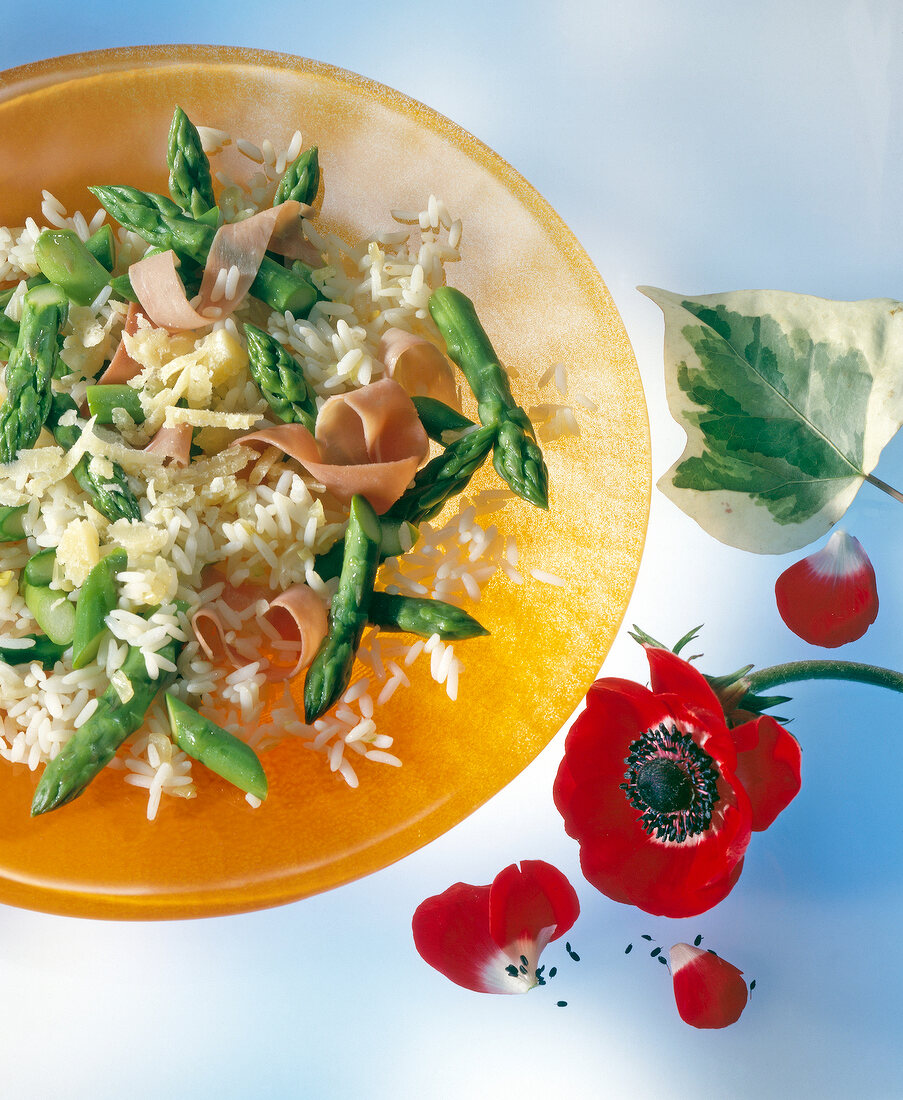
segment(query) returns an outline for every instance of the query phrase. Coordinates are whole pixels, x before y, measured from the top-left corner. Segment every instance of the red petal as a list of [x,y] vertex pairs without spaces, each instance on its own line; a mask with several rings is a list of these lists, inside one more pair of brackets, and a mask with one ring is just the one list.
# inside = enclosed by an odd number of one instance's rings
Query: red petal
[[[565,933],[579,916],[579,904],[576,893],[567,878],[555,867],[543,861],[522,861],[520,867],[512,864],[497,875],[491,887],[489,915],[490,934],[495,943],[510,954],[511,945],[518,945],[514,958],[523,953],[537,958],[547,944]],[[533,945],[534,951],[528,952],[523,950],[522,944]]]
[[758,831],[766,829],[799,792],[801,785],[801,749],[795,738],[771,717],[765,716],[732,729],[731,733],[737,748],[736,774],[749,796],[752,807],[752,829]]
[[575,776],[581,779],[599,772],[609,773],[613,768],[622,767],[630,745],[645,731],[654,728],[671,717],[668,708],[647,689],[629,681],[609,678],[596,681],[591,687],[586,698],[586,708],[573,724],[566,739],[565,748],[566,757]]
[[646,645],[644,647],[650,667],[652,691],[657,694],[665,693],[679,697],[685,706],[708,715],[717,722],[724,724],[724,714],[718,698],[701,673],[686,661],[670,651]]
[[513,977],[505,971],[511,960],[492,939],[489,932],[490,887],[457,883],[439,895],[426,899],[413,914],[412,927],[416,949],[426,962],[458,985],[478,992],[493,993],[524,993],[535,983],[532,978]]
[[746,1005],[748,997],[747,987],[740,970],[725,960],[703,949],[684,943],[677,943],[669,950],[675,998],[680,1016],[687,1023],[698,1028],[723,1028],[737,1021]]
[[828,648],[834,648],[862,637],[878,614],[878,601],[875,572],[859,541],[842,530],[836,530],[824,548],[786,569],[777,580],[775,590],[778,609],[781,617],[790,630],[809,643]]

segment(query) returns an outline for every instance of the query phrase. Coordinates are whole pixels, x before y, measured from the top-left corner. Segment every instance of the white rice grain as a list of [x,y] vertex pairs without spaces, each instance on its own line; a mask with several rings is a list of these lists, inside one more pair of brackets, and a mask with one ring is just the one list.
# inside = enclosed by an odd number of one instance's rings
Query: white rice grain
[[565,587],[566,583],[563,579],[553,574],[543,570],[535,568],[530,568],[530,574],[534,579],[544,583],[560,587]]

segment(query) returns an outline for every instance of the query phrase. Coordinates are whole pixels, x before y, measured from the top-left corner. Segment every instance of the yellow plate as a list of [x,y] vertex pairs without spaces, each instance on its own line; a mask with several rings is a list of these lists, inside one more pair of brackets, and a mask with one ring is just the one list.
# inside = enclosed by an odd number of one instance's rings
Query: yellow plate
[[[390,209],[422,209],[432,192],[464,219],[463,261],[449,268],[449,281],[471,295],[503,361],[518,372],[512,389],[524,407],[559,400],[553,387],[537,387],[550,364],[565,363],[572,391],[583,391],[599,408],[592,414],[575,405],[582,434],[546,447],[551,489],[548,515],[518,501],[496,520],[519,543],[523,585],[495,577],[477,611],[492,636],[456,646],[465,667],[455,705],[416,663],[411,680],[377,716],[405,764],[399,769],[354,758],[362,783],[357,791],[329,772],[323,757],[290,740],[264,756],[271,794],[260,810],[250,809],[240,793],[195,766],[200,796],[191,802],[166,798],[155,823],[145,821],[146,793],[124,785],[121,774],[107,769],[76,803],[33,821],[28,813],[37,777],[22,765],[0,767],[0,902],[57,913],[96,918],[182,918],[238,912],[289,902],[378,870],[443,834],[513,779],[553,737],[584,694],[614,638],[638,569],[648,512],[650,482],[648,428],[640,380],[621,320],[601,278],[571,232],[535,190],[496,154],[444,117],[393,90],[345,71],[287,55],[220,47],[179,46],[122,49],[57,58],[0,74],[0,225],[16,225],[40,214],[42,187],[89,216],[97,207],[86,185],[127,183],[164,193],[167,128],[176,103],[195,121],[259,143],[266,137],[285,146],[296,128],[319,147],[325,182],[324,222],[355,240],[391,226]],[[566,583],[560,588],[531,577],[533,567],[557,575]],[[476,487],[499,485],[490,466]]]

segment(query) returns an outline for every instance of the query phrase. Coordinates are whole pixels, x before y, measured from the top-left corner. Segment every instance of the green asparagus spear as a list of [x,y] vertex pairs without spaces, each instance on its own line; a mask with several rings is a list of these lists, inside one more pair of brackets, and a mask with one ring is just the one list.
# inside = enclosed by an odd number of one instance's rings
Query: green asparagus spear
[[55,644],[66,647],[72,644],[75,619],[75,606],[67,597],[65,592],[53,589],[46,585],[33,585],[26,582],[23,586],[23,594],[26,605],[36,621],[48,638]]
[[493,465],[515,493],[541,508],[548,508],[547,470],[530,421],[523,409],[516,405],[511,394],[507,376],[477,316],[473,303],[462,292],[450,287],[439,287],[432,293],[429,304],[430,312],[445,341],[449,356],[462,370],[478,402],[478,411],[481,424],[498,426],[498,434],[493,455]]
[[355,494],[351,501],[348,525],[346,530],[343,563],[338,587],[330,608],[328,633],[308,669],[304,687],[304,701],[306,720],[310,724],[333,705],[348,686],[356,653],[368,616],[368,608],[379,563],[380,537],[380,523],[372,507],[364,497]]
[[126,273],[110,278],[110,284],[114,295],[125,301],[137,304],[139,299],[132,286],[129,274]]
[[273,202],[274,207],[288,200],[294,200],[309,205],[313,203],[319,187],[320,175],[317,146],[312,146],[300,154],[287,168],[277,188]]
[[138,391],[133,387],[126,384],[109,384],[105,385],[88,385],[86,392],[86,398],[90,414],[95,417],[98,424],[108,425],[113,423],[113,410],[119,408],[127,412],[135,424],[141,424],[145,418]]
[[[171,249],[203,266],[216,232],[213,227],[185,216],[177,204],[164,196],[143,192],[127,186],[100,186],[89,188],[109,213],[126,228],[137,233],[150,243],[163,249]],[[291,270],[265,256],[249,292],[281,313],[288,311],[297,317],[306,316],[318,297],[318,291],[308,276],[309,269],[305,268],[300,274],[296,263]]]
[[442,640],[459,640],[489,634],[483,626],[468,614],[456,606],[436,599],[419,598],[381,592],[373,592],[368,611],[369,621],[384,631],[413,633],[427,638],[437,633]]
[[[6,314],[6,310],[11,299],[17,288],[10,287],[0,292],[0,359],[7,360],[17,344],[20,325]],[[30,289],[35,286],[46,284],[47,280],[42,273],[26,279],[26,288]],[[62,338],[61,335],[58,339],[58,347],[62,347]]]
[[11,318],[5,312],[15,290],[14,286],[0,292],[0,358],[7,361],[18,340],[19,324]]
[[247,340],[250,372],[265,398],[280,420],[287,422],[299,422],[310,431],[314,431],[317,409],[315,393],[307,382],[302,368],[276,339],[254,325],[246,323],[244,327]]
[[38,663],[45,667],[52,667],[68,647],[52,642],[47,636],[31,634],[25,637],[34,644],[26,647],[20,647],[4,646],[0,647],[0,660],[11,666],[34,662]]
[[19,541],[26,537],[22,521],[24,514],[28,508],[28,504],[18,506],[0,506],[0,542],[8,542]]
[[5,312],[0,312],[0,359],[7,360],[10,356],[15,348],[18,340],[19,328],[19,324],[5,314]]
[[451,497],[461,492],[488,456],[496,440],[496,426],[482,427],[459,438],[417,473],[412,484],[384,515],[384,519],[418,524],[434,517]]
[[[119,519],[137,520],[141,518],[140,507],[123,470],[118,463],[112,463],[112,474],[109,478],[96,473],[91,469],[90,455],[84,454],[72,472],[79,485],[92,499],[93,506],[112,523]],[[58,422],[65,412],[78,409],[73,399],[66,394],[54,393],[48,424],[60,446],[67,450],[71,448],[80,436],[82,430],[76,425],[63,425]]]
[[262,800],[266,798],[268,785],[260,760],[248,744],[200,714],[183,701],[168,693],[165,696],[173,740],[180,749],[228,782]]
[[[87,721],[78,729],[56,757],[48,763],[36,790],[31,809],[32,816],[52,810],[76,798],[109,762],[125,739],[142,725],[148,708],[160,688],[165,687],[170,674],[164,673],[154,680],[148,676],[144,657],[139,648],[131,647],[121,668],[131,687],[131,697],[124,703],[114,685],[109,685],[99,698],[97,708]],[[183,643],[172,638],[159,652],[160,656],[174,663]]]
[[178,105],[174,113],[168,136],[167,162],[169,166],[169,191],[178,206],[190,216],[197,217],[216,205],[213,191],[209,161],[203,149],[198,131],[183,110]]
[[61,288],[45,283],[26,291],[17,345],[10,357],[5,374],[7,396],[0,409],[0,463],[13,462],[21,449],[33,447],[51,408],[51,383],[58,360],[58,336],[68,314],[68,300]]
[[35,259],[41,271],[50,282],[60,287],[70,300],[80,305],[90,305],[109,281],[109,271],[96,259],[74,231],[67,229],[46,229],[40,235],[34,245]]
[[[435,516],[450,498],[463,490],[476,470],[485,460],[492,448],[495,433],[493,428],[481,428],[459,439],[417,473],[413,484],[379,520],[381,531],[380,561],[404,553],[406,548],[402,541],[401,530],[407,529],[406,546],[412,545],[417,536],[417,524]],[[340,539],[327,551],[316,558],[315,568],[321,579],[328,580],[340,574],[344,551],[344,540]]]
[[422,396],[413,396],[412,401],[426,433],[432,440],[447,446],[449,441],[446,433],[460,433],[475,426],[471,420],[445,403],[436,399]]
[[201,223],[213,227],[214,229],[218,228],[221,223],[221,213],[218,206],[213,205],[205,212],[196,216],[196,220]]
[[[419,533],[417,527],[410,523],[389,520],[379,517],[380,529],[380,562],[403,553],[415,543]],[[344,556],[345,540],[341,537],[329,549],[315,558],[315,570],[323,581],[330,580],[340,575]]]
[[106,616],[117,607],[118,599],[116,580],[118,573],[127,567],[127,552],[118,546],[92,568],[80,589],[76,606],[72,646],[72,669],[80,669],[92,661],[97,654],[106,628],[105,623]]
[[26,583],[39,586],[49,586],[53,579],[54,566],[56,559],[56,550],[53,546],[37,552],[28,559],[23,571],[23,578]]
[[85,241],[85,246],[91,254],[108,272],[112,271],[115,264],[116,251],[114,234],[111,226],[105,223]]

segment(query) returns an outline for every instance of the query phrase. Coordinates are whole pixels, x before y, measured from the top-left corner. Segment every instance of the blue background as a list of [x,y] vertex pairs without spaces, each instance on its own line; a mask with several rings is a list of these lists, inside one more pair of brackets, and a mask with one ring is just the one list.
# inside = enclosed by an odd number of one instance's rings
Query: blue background
[[[0,1078],[2,1095],[83,1098],[178,1096],[360,1098],[475,1097],[900,1097],[901,963],[895,938],[903,907],[899,805],[901,701],[888,692],[845,684],[794,687],[793,730],[804,746],[804,791],[770,831],[754,836],[740,884],[720,907],[691,922],[654,919],[603,898],[585,883],[549,795],[562,737],[497,798],[437,842],[376,876],[305,902],[258,914],[196,922],[135,924],[67,920],[13,909],[0,910]],[[903,297],[902,12],[891,0],[713,3],[654,0],[536,3],[374,4],[233,3],[78,4],[33,0],[4,10],[0,69],[57,54],[129,44],[212,41],[306,55],[367,75],[428,103],[491,145],[543,193],[579,237],[609,285],[634,345],[648,397],[656,477],[678,456],[684,442],[662,398],[661,315],[634,287],[646,283],[693,294],[765,286],[838,298]],[[583,959],[576,965],[553,943],[543,961],[560,966],[554,985],[520,998],[491,998],[456,988],[422,963],[412,947],[409,918],[419,901],[458,880],[487,884],[506,863],[540,857],[561,866],[577,887],[584,912],[570,937]],[[706,669],[716,672],[814,655],[781,624],[773,602],[773,581],[790,560],[744,554],[716,543],[655,493],[646,554],[627,619],[670,641],[702,621]],[[666,969],[627,945],[646,932],[666,946],[698,934],[758,983],[739,1024],[723,1032],[695,1032],[676,1016]],[[866,485],[842,524],[865,544],[878,573],[882,612],[867,636],[840,655],[901,667],[900,506]],[[623,631],[604,667],[607,673],[645,679],[642,653]],[[877,473],[892,484],[903,483],[903,447],[898,439],[886,449]]]

